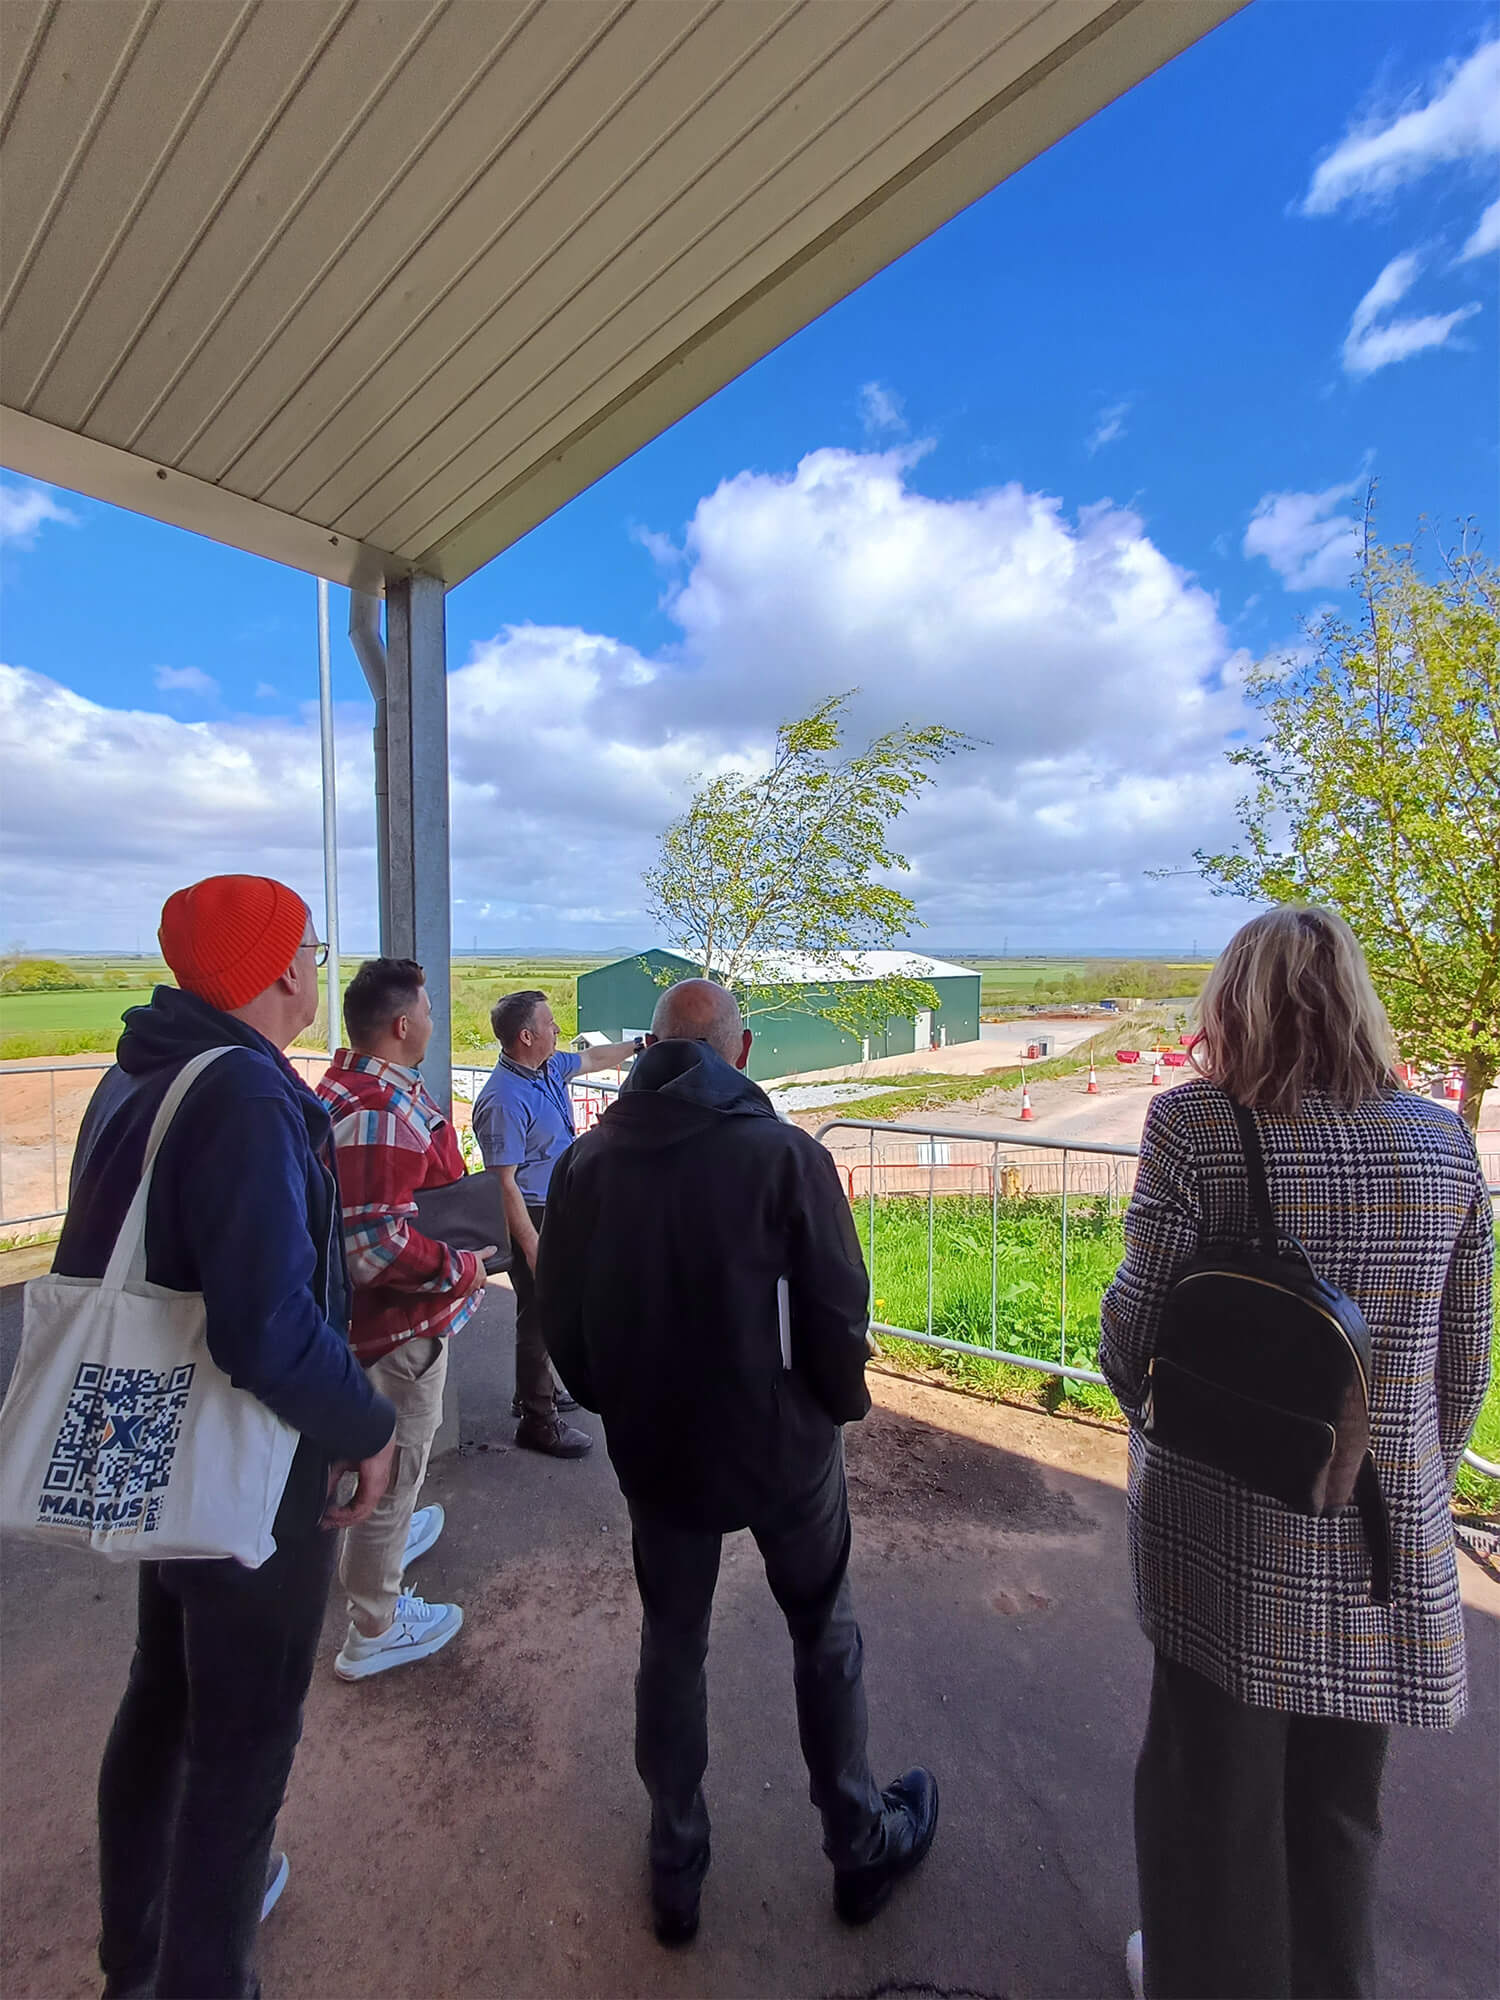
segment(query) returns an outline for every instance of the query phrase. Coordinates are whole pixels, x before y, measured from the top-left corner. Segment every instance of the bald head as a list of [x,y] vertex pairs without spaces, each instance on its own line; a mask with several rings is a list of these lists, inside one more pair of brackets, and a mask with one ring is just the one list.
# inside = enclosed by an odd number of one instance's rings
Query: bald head
[[663,993],[653,1015],[651,1033],[657,1040],[680,1039],[704,1041],[728,1062],[741,1067],[749,1049],[739,1008],[732,992],[710,980],[693,979],[674,984]]

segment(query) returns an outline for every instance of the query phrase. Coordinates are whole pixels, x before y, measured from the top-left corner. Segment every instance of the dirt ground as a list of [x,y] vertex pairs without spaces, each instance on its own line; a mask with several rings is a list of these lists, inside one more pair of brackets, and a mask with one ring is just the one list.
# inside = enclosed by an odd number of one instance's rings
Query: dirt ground
[[[697,1944],[672,1955],[654,1945],[645,1908],[645,1808],[631,1760],[631,1686],[638,1626],[625,1512],[604,1454],[562,1465],[511,1448],[511,1296],[498,1290],[455,1348],[464,1448],[435,1465],[428,1493],[448,1507],[448,1531],[413,1579],[429,1596],[463,1603],[465,1631],[433,1661],[349,1688],[330,1672],[343,1621],[332,1609],[279,1837],[291,1856],[290,1886],[261,1939],[267,2000],[542,2000],[943,1997],[947,2000],[1124,2000],[1121,1942],[1135,1920],[1129,1793],[1150,1668],[1131,1610],[1124,1549],[1124,1441],[1116,1434],[877,1375],[873,1416],[846,1434],[855,1540],[852,1578],[865,1639],[872,1754],[882,1780],[917,1760],[931,1764],[943,1788],[940,1832],[928,1864],[865,1931],[837,1924],[797,1746],[787,1639],[747,1536],[726,1539],[710,1660],[714,1857]],[[93,1785],[100,1751],[129,1660],[131,1575],[32,1544],[13,1544],[0,1577],[6,1667],[0,1690],[0,1988],[9,2000],[78,2000],[95,1991]],[[1494,1988],[1495,1772],[1500,1759],[1500,1588],[1466,1563],[1475,1713],[1453,1734],[1395,1745],[1380,1931],[1387,1992],[1472,2000]],[[0,1345],[12,1356],[18,1317],[15,1289],[0,1294]]]
[[[101,1076],[110,1066],[110,1057],[97,1054],[0,1063],[0,1219],[57,1216],[65,1204],[72,1153],[81,1120]],[[294,1065],[314,1084],[328,1064],[325,1056],[293,1056]]]

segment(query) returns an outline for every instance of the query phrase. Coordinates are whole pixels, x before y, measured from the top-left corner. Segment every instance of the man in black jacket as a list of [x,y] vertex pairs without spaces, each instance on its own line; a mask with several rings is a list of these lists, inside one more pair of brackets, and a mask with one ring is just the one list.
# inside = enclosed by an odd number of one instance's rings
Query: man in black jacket
[[536,1276],[554,1364],[575,1398],[602,1416],[611,1459],[629,1506],[643,1619],[637,1690],[636,1764],[651,1800],[650,1851],[655,1932],[664,1944],[687,1942],[697,1931],[701,1884],[709,1864],[709,1819],[700,1783],[708,1761],[705,1657],[723,1533],[749,1527],[792,1636],[800,1739],[835,1876],[835,1908],[848,1923],[866,1922],[930,1847],[938,1812],[936,1780],[915,1768],[881,1793],[868,1770],[861,1639],[846,1581],[851,1539],[840,1426],[866,1415],[867,1278],[852,1220],[830,1157],[808,1134],[779,1120],[766,1094],[741,1074],[752,1043],[732,994],[701,979],[669,988],[656,1009],[651,1044],[597,1128],[570,1148],[553,1175]]

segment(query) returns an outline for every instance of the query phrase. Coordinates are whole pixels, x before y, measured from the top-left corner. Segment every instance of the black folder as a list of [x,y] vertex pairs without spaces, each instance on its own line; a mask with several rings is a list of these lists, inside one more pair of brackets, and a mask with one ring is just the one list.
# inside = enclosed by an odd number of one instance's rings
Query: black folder
[[489,1274],[507,1269],[511,1255],[500,1175],[497,1169],[483,1169],[452,1183],[416,1191],[416,1227],[422,1235],[460,1250],[477,1250],[491,1244],[499,1247],[484,1265]]

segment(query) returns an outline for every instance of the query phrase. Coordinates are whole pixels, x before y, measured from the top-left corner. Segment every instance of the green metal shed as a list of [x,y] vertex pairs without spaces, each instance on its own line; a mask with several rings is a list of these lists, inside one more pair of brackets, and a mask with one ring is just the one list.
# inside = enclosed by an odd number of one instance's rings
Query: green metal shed
[[[857,961],[869,977],[856,985],[899,973],[926,981],[937,994],[938,1008],[914,1017],[889,1019],[883,1031],[861,1040],[815,1011],[851,981],[845,969],[799,956],[781,961],[774,974],[779,984],[802,988],[801,1001],[752,1017],[754,1036],[748,1074],[761,1080],[911,1052],[918,1046],[937,1046],[979,1039],[980,973],[960,965],[898,950],[860,953]],[[652,947],[580,975],[577,988],[579,1029],[617,1041],[645,1031],[661,993],[663,973],[675,979],[697,976],[698,964],[683,952]]]

